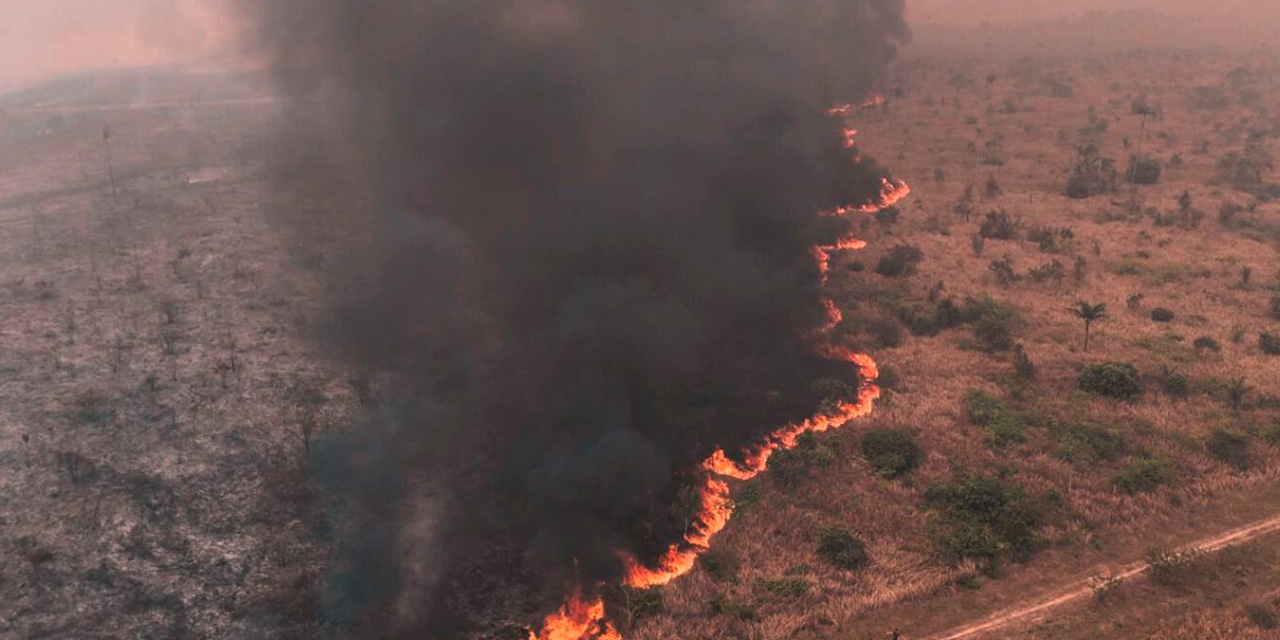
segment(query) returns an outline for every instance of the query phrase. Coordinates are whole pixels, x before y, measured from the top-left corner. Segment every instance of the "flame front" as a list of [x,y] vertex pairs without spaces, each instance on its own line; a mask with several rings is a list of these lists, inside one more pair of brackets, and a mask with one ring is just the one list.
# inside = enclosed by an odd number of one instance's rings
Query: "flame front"
[[[803,434],[837,428],[854,419],[868,415],[882,392],[873,382],[879,376],[876,362],[870,357],[841,346],[822,343],[816,347],[821,354],[832,359],[846,361],[857,367],[863,383],[855,400],[840,403],[835,409],[783,427],[766,436],[762,442],[739,453],[741,461],[733,460],[721,449],[716,450],[701,463],[700,510],[679,542],[673,544],[650,566],[627,552],[618,553],[625,566],[624,585],[634,588],[648,588],[665,584],[692,570],[699,556],[709,548],[713,537],[727,525],[733,510],[729,484],[724,479],[749,480],[766,470],[771,456],[778,451],[794,448]],[[603,600],[598,596],[584,601],[580,588],[575,587],[558,610],[546,616],[539,632],[530,631],[528,640],[623,640],[614,626],[606,617]],[[882,178],[881,189],[875,202],[845,206],[820,214],[830,216],[877,212],[894,205],[911,193],[906,183]],[[832,252],[863,249],[867,242],[846,235],[830,245],[816,245],[811,252],[825,285]],[[814,334],[826,334],[843,320],[841,312],[830,299],[823,299],[828,319]],[[856,150],[856,129],[844,128],[844,147]],[[852,110],[851,104],[830,108],[828,115],[847,116]],[[884,102],[883,96],[873,95],[861,107],[875,106]]]
[[606,618],[603,600],[598,595],[590,600],[584,600],[580,589],[575,587],[567,597],[565,603],[557,610],[546,616],[540,630],[536,633],[529,631],[528,640],[579,640],[585,638],[601,640],[623,640],[611,622]]

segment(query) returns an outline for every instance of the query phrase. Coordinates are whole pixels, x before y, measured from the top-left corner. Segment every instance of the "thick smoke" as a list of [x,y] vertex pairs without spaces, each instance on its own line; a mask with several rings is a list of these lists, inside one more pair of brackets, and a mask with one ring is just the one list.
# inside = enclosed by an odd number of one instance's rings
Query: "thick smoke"
[[680,509],[689,471],[718,445],[730,451],[818,407],[815,380],[834,377],[859,384],[849,366],[816,356],[810,336],[827,320],[811,248],[844,234],[850,222],[818,212],[876,199],[882,174],[843,147],[840,120],[826,113],[832,105],[860,101],[906,35],[900,0],[261,0],[251,8],[268,52],[312,141],[306,164],[282,175],[282,188],[325,201],[329,214],[300,223],[325,226],[342,244],[327,247],[336,319],[328,339],[357,366],[389,379],[389,405],[376,425],[320,449],[359,497],[352,540],[397,540],[355,553],[331,586],[331,609],[378,627],[445,638],[491,632],[494,621],[531,623],[562,595],[567,580],[589,586],[619,578],[619,549],[650,558],[678,537],[686,523]]

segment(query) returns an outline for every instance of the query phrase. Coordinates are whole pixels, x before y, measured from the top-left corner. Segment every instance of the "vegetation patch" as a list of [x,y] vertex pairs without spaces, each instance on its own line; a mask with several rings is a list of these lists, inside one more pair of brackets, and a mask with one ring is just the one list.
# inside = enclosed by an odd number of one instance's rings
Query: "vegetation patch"
[[1112,398],[1130,400],[1140,397],[1144,391],[1137,369],[1131,363],[1115,362],[1085,364],[1076,381],[1080,389],[1087,392]]
[[1124,493],[1133,494],[1151,492],[1160,486],[1171,482],[1176,475],[1176,468],[1169,462],[1161,459],[1147,458],[1142,458],[1133,461],[1112,477],[1112,485]]
[[855,570],[863,568],[869,564],[869,557],[862,541],[853,533],[845,529],[832,527],[823,532],[817,549],[818,555],[831,564],[841,569],[850,570]]
[[896,478],[910,473],[921,461],[923,454],[912,433],[903,429],[878,428],[869,430],[864,434],[861,444],[863,455],[877,474],[886,478]]
[[943,555],[954,560],[969,558],[993,566],[1001,557],[1008,555],[1018,559],[1028,558],[1040,546],[1036,533],[1041,519],[1020,488],[1006,484],[994,476],[974,473],[954,477],[948,480],[933,483],[926,490],[926,500],[940,512],[940,527],[935,538]]
[[1249,467],[1248,440],[1244,435],[1236,431],[1223,428],[1219,428],[1212,431],[1205,439],[1205,447],[1207,452],[1218,461],[1242,471]]

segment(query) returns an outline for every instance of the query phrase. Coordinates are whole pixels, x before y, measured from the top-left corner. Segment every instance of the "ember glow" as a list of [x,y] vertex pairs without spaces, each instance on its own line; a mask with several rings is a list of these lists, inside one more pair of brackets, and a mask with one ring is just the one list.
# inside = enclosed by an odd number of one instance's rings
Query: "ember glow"
[[[718,448],[700,464],[700,509],[680,541],[671,544],[652,566],[621,550],[618,555],[625,565],[624,585],[640,589],[664,585],[692,570],[699,556],[710,548],[712,538],[726,526],[733,512],[729,480],[749,481],[767,469],[769,460],[774,453],[794,448],[803,434],[827,431],[869,414],[882,391],[874,382],[879,376],[876,362],[869,356],[824,340],[844,316],[830,298],[823,298],[829,321],[814,333],[816,350],[825,357],[849,363],[857,369],[861,382],[857,398],[840,403],[835,409],[783,427],[769,434],[759,443],[738,452],[736,459]],[[606,617],[602,598],[584,600],[580,589],[575,587],[561,608],[547,616],[540,631],[529,633],[529,640],[621,640],[621,635]],[[910,193],[909,185],[882,177],[882,188],[876,201],[855,206],[847,206],[820,214],[825,216],[874,213],[897,203]],[[850,236],[842,236],[834,244],[813,246],[812,254],[825,285],[832,252],[865,249],[867,242]],[[845,148],[854,149],[856,129],[844,128]],[[831,115],[847,115],[851,106],[843,105],[828,110]],[[883,103],[883,97],[872,96],[863,106]]]

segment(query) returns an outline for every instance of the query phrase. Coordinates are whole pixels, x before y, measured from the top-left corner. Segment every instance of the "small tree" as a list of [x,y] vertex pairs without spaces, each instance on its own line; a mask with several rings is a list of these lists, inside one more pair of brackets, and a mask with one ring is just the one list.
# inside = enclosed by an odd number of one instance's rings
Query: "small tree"
[[1106,317],[1107,306],[1105,303],[1091,304],[1084,300],[1079,300],[1074,307],[1067,308],[1072,315],[1083,320],[1085,325],[1084,342],[1084,351],[1088,351],[1090,331],[1092,323]]

